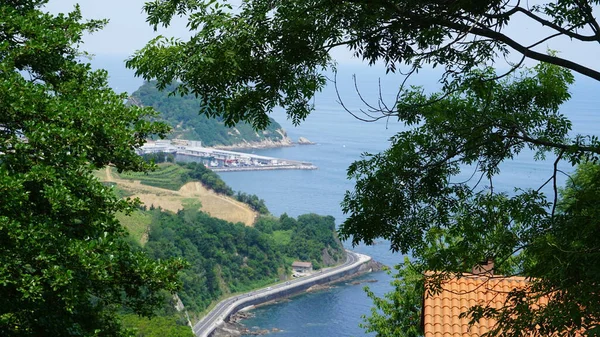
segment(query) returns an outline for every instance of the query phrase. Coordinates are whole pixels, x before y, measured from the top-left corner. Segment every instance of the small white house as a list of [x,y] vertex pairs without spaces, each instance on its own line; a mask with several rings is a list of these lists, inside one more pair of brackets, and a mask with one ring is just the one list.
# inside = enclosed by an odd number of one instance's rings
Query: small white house
[[309,262],[296,261],[292,263],[292,268],[295,273],[307,273],[312,272],[312,264],[313,263]]

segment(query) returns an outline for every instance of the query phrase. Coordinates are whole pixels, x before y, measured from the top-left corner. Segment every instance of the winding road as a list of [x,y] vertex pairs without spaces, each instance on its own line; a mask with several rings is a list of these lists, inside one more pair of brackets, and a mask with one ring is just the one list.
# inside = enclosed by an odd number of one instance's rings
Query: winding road
[[318,283],[319,280],[324,280],[336,274],[343,273],[364,263],[372,259],[368,256],[352,252],[347,250],[346,261],[341,265],[325,269],[320,272],[261,289],[226,299],[218,303],[214,309],[193,326],[193,332],[198,337],[207,337],[232,314],[235,309],[242,307],[245,303],[251,305],[268,301],[272,299],[274,294],[285,291],[294,291],[294,288],[299,288],[306,287],[306,283]]

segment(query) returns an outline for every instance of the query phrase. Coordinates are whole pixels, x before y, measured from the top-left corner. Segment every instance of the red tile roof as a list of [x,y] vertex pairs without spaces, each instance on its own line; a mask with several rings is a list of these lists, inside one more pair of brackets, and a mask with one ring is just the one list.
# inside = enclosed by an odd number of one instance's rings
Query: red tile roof
[[[424,300],[423,317],[424,337],[463,337],[480,336],[490,330],[496,322],[490,319],[482,319],[477,323],[471,326],[469,324],[469,318],[459,318],[460,314],[467,311],[471,307],[478,305],[487,306],[498,309],[504,306],[508,293],[515,289],[520,289],[526,286],[528,282],[524,277],[510,277],[466,274],[464,276],[453,278],[443,282],[441,293],[426,295]],[[548,302],[543,297],[538,304],[543,305]]]

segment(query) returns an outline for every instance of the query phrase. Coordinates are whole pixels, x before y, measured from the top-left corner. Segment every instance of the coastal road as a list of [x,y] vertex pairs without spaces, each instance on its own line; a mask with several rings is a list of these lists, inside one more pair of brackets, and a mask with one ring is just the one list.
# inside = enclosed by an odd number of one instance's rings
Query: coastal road
[[325,269],[307,276],[295,279],[282,283],[226,299],[218,303],[212,311],[211,311],[193,326],[193,332],[198,337],[207,337],[214,329],[225,321],[228,316],[232,314],[234,309],[240,307],[247,302],[248,305],[257,304],[262,299],[266,302],[270,296],[279,292],[291,290],[304,286],[309,283],[324,279],[336,274],[344,272],[370,260],[369,256],[352,252],[347,250],[346,261],[341,265]]

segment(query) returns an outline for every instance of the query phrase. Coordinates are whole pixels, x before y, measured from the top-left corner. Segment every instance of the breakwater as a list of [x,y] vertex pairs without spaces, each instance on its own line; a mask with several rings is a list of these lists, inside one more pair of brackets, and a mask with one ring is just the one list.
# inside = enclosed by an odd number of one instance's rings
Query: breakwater
[[138,155],[157,153],[173,154],[178,157],[178,161],[181,157],[201,163],[216,172],[254,171],[259,170],[314,170],[318,168],[310,162],[290,160],[239,152],[202,147],[200,141],[176,140],[163,140],[159,141],[149,141],[137,150]]
[[211,312],[194,325],[193,330],[194,334],[199,337],[206,337],[210,336],[234,314],[244,308],[261,304],[297,294],[306,290],[313,286],[333,282],[341,278],[359,273],[366,263],[372,259],[368,256],[347,251],[347,260],[344,264],[304,277],[235,297],[224,300],[217,305]]
[[314,170],[318,168],[310,163],[302,163],[298,165],[287,165],[267,166],[269,165],[261,166],[239,167],[226,167],[210,168],[216,172],[231,172],[248,171],[271,170]]

